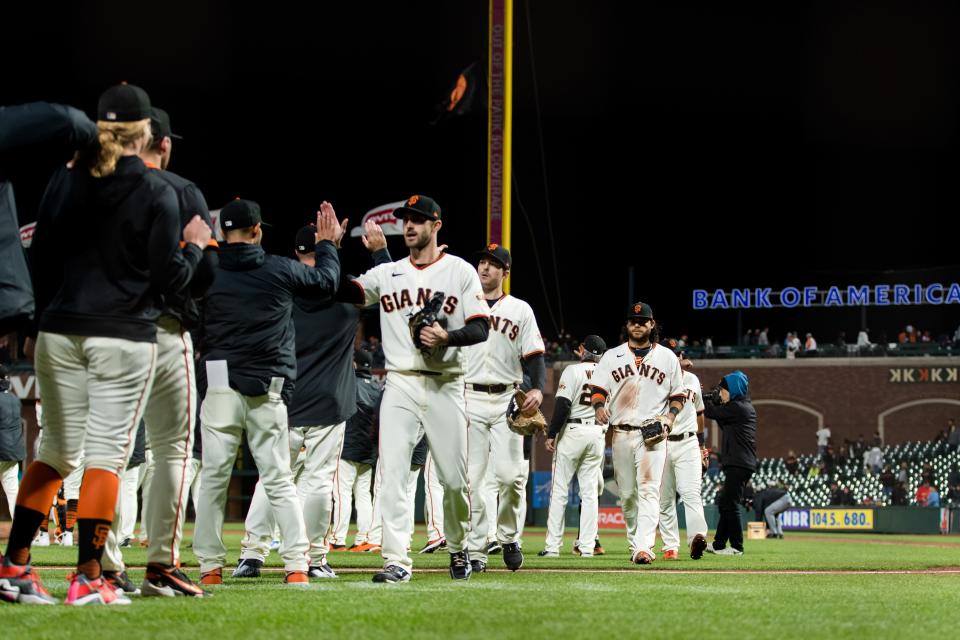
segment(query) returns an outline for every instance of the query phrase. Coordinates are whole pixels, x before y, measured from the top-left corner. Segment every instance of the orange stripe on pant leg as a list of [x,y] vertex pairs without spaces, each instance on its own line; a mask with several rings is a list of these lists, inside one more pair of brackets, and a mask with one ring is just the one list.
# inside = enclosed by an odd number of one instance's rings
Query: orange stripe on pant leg
[[78,509],[78,520],[85,519],[103,520],[109,522],[113,522],[119,486],[119,477],[113,472],[100,469],[89,469],[85,472],[81,485]]
[[34,461],[29,466],[22,479],[16,501],[17,505],[45,514],[49,513],[50,508],[62,482],[62,478],[57,471],[45,463],[38,461]]

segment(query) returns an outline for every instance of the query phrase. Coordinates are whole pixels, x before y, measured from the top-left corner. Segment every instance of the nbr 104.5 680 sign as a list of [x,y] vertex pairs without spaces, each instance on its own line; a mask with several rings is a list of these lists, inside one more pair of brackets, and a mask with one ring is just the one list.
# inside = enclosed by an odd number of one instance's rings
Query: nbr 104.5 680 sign
[[783,529],[804,530],[874,530],[873,509],[823,508],[791,508],[779,515]]

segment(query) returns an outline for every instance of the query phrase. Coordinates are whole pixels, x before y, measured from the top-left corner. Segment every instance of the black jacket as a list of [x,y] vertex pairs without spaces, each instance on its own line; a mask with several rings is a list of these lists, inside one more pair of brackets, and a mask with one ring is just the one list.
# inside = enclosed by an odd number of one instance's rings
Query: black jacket
[[[294,326],[291,317],[295,295],[319,299],[329,298],[336,291],[340,276],[340,264],[334,244],[325,240],[316,246],[316,268],[311,268],[291,259],[266,254],[261,246],[241,243],[222,245],[217,274],[204,299],[204,326],[200,369],[205,369],[205,362],[213,360],[227,360],[230,386],[244,395],[257,396],[267,394],[272,376],[285,379],[282,393],[283,401],[289,405],[297,375]],[[205,382],[205,373],[197,376],[202,389]]]
[[[336,425],[350,418],[357,410],[357,385],[353,365],[354,345],[361,309],[350,303],[336,302],[332,299],[318,300],[299,295],[294,298],[293,318],[295,333],[297,368],[296,389],[288,410],[289,427],[324,426]],[[374,264],[380,264],[391,261],[389,251],[383,250],[373,254]]]
[[147,168],[138,157],[121,157],[114,174],[104,178],[93,178],[85,168],[60,169],[52,177],[40,206],[31,252],[34,287],[40,330],[59,334],[110,337],[147,342],[156,342],[156,323],[163,305],[162,294],[180,290],[189,283],[203,252],[194,245],[179,246],[181,234],[179,209],[173,189]]
[[770,487],[755,494],[754,499],[754,506],[757,520],[764,521],[764,510],[769,506],[782,497],[787,494],[787,491],[778,487]]
[[0,461],[22,461],[26,458],[25,433],[21,416],[21,400],[9,392],[0,392]]
[[[215,277],[217,262],[216,242],[212,242],[203,252],[203,256],[196,269],[189,286],[175,292],[170,292],[165,298],[163,313],[176,318],[188,330],[195,330],[200,325],[200,314],[196,298],[202,298]],[[176,194],[180,213],[179,225],[182,230],[195,215],[199,215],[208,225],[212,225],[207,203],[202,193],[194,183],[170,171],[154,169],[153,174],[171,186]]]
[[355,388],[356,398],[356,412],[347,420],[341,457],[345,460],[366,464],[374,464],[377,456],[376,425],[379,418],[380,405],[383,391],[367,372],[357,371]]
[[755,471],[757,463],[756,448],[756,439],[757,419],[756,412],[748,396],[742,396],[725,404],[706,403],[704,414],[706,418],[716,420],[722,431],[721,467],[735,466]]
[[43,103],[31,103],[9,107],[0,107],[0,333],[4,334],[22,328],[34,316],[34,296],[26,259],[21,243],[13,187],[10,181],[17,170],[25,153],[41,145],[54,156],[67,155],[63,160],[69,159],[69,152],[88,145],[97,138],[97,126],[78,110],[62,105]]

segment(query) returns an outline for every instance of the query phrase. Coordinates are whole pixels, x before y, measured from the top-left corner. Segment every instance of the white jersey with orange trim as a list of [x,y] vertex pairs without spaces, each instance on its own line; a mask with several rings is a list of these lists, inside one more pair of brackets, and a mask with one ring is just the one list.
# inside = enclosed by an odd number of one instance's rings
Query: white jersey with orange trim
[[609,425],[639,425],[642,421],[664,413],[668,410],[670,398],[684,399],[686,395],[680,363],[675,354],[667,348],[654,344],[643,358],[637,358],[626,342],[605,352],[596,368],[591,384],[595,392],[600,389],[608,400],[607,408],[610,413]]
[[683,371],[682,376],[684,393],[686,400],[671,429],[671,434],[689,433],[696,433],[698,429],[697,415],[705,410],[702,398],[702,390],[700,382],[696,375],[688,371]]
[[523,379],[522,360],[530,356],[544,353],[545,347],[532,308],[524,301],[508,294],[503,296],[489,308],[490,333],[487,341],[465,348],[467,360],[465,382],[488,385],[521,383]]
[[413,343],[409,327],[409,319],[421,309],[435,292],[444,292],[445,298],[439,320],[448,332],[462,328],[471,319],[479,317],[486,318],[489,314],[478,275],[475,269],[464,260],[443,252],[436,261],[424,266],[415,265],[410,257],[375,267],[352,281],[363,289],[365,305],[379,303],[382,340],[388,371],[430,371],[448,374],[461,374],[465,371],[463,347],[444,347],[435,349],[425,356]]
[[591,381],[597,366],[597,362],[582,362],[567,366],[562,373],[556,397],[565,398],[570,401],[571,405],[569,420],[593,421],[595,414],[591,401],[592,392]]

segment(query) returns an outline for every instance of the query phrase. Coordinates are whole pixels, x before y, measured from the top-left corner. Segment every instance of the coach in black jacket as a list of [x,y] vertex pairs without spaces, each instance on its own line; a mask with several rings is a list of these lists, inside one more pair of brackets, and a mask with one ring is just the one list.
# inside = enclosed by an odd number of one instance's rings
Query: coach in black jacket
[[[745,486],[756,469],[756,440],[757,416],[748,394],[748,380],[746,375],[739,371],[735,371],[722,378],[719,391],[719,403],[711,399],[710,394],[704,394],[706,418],[716,420],[722,431],[721,465],[725,476],[724,484],[717,500],[720,518],[713,543],[706,548],[708,552],[724,555],[740,555],[743,551],[743,538],[739,512],[739,507]],[[730,547],[725,546],[729,540]]]
[[89,146],[97,137],[97,127],[84,113],[68,106],[39,102],[0,108],[0,335],[23,328],[34,312],[33,292],[26,261],[21,244],[18,219],[11,177],[18,170],[24,152],[35,152],[38,146],[66,163],[73,151]]
[[204,335],[201,362],[207,369],[207,388],[201,411],[203,454],[194,551],[201,564],[201,584],[220,584],[227,550],[222,539],[224,509],[231,472],[243,431],[258,468],[261,482],[279,524],[283,545],[279,551],[287,569],[287,584],[308,584],[308,544],[303,516],[291,472],[287,429],[288,425],[287,406],[293,394],[297,373],[294,326],[291,319],[295,295],[322,299],[331,297],[339,285],[340,265],[335,246],[343,232],[329,203],[324,202],[318,215],[314,269],[291,259],[267,255],[259,244],[262,238],[260,208],[256,203],[238,199],[224,206],[219,217],[227,244],[220,249],[218,273],[204,300]]

